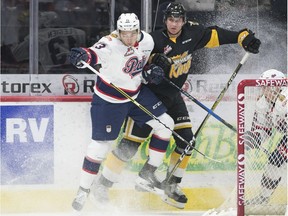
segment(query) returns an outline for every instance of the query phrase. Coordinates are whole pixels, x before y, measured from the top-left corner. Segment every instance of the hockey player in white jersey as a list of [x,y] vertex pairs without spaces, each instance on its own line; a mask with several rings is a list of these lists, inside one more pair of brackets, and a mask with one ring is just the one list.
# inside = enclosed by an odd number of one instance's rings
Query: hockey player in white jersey
[[[81,62],[81,60],[96,68],[103,77],[97,75],[97,80],[94,89],[93,99],[91,104],[92,136],[92,141],[88,146],[81,173],[79,190],[72,204],[73,208],[78,211],[82,209],[89,194],[92,183],[99,170],[101,164],[111,146],[118,135],[125,118],[129,116],[135,120],[140,126],[146,124],[153,128],[154,130],[149,147],[149,158],[140,172],[135,184],[150,185],[153,192],[158,193],[164,193],[159,182],[155,176],[154,173],[161,164],[167,148],[174,125],[174,120],[166,113],[166,108],[162,103],[148,88],[140,84],[148,82],[153,84],[157,84],[162,80],[164,73],[162,69],[154,64],[146,65],[154,45],[152,37],[148,34],[140,30],[140,24],[137,16],[133,13],[121,14],[117,22],[117,30],[102,38],[92,46],[88,48],[73,48],[69,55],[69,59],[72,64],[79,68],[86,67]],[[111,86],[110,82],[122,90],[157,117],[160,122],[152,118],[143,111],[137,106]]]
[[[274,87],[263,87],[263,92],[256,102],[256,106],[252,124],[253,129],[246,134],[246,145],[249,145],[249,148],[258,148],[271,136],[271,132],[274,128],[280,133],[281,137],[278,142],[276,147],[268,157],[268,162],[265,167],[261,180],[261,189],[259,194],[255,197],[249,200],[247,200],[246,205],[254,205],[268,203],[271,196],[278,186],[284,174],[288,173],[283,170],[287,168],[288,151],[287,144],[287,128],[288,96],[287,87]],[[274,69],[270,69],[262,73],[259,79],[280,79],[286,82],[287,80],[283,73]]]

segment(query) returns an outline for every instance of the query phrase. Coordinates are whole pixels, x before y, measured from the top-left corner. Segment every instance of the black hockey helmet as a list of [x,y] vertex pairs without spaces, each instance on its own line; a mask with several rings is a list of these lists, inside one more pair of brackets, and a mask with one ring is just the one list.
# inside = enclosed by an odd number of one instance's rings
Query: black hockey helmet
[[181,3],[171,2],[171,4],[170,2],[164,11],[164,22],[166,21],[168,17],[173,17],[177,18],[179,17],[183,17],[183,21],[186,22],[186,11],[184,7]]

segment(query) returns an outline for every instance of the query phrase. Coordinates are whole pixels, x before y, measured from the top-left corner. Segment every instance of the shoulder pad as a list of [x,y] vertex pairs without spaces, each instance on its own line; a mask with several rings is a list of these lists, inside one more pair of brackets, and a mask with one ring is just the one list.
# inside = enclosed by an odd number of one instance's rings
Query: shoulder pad
[[191,26],[195,25],[199,25],[199,23],[197,22],[191,21],[186,22],[189,23],[187,24]]

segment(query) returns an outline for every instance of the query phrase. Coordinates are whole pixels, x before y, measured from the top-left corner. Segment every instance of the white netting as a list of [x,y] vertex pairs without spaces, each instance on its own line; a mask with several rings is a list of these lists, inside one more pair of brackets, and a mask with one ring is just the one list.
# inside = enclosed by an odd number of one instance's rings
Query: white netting
[[236,209],[230,208],[226,209],[228,210],[224,210],[212,209],[204,213],[202,216],[237,216],[237,212]]
[[278,87],[272,86],[262,87],[246,86],[245,91],[245,133],[244,137],[245,149],[245,199],[244,203],[245,207],[245,214],[261,214],[284,215],[287,202],[287,114],[287,87]]
[[[240,216],[247,215],[283,215],[287,214],[287,140],[287,111],[288,107],[287,100],[288,96],[287,89],[287,80],[283,82],[275,82],[264,81],[263,85],[259,85],[259,81],[254,80],[245,85],[245,81],[241,83],[245,87],[241,93],[238,92],[238,158],[237,185],[229,196],[219,208],[209,211],[204,214],[205,216],[218,215],[235,215]],[[239,214],[237,215],[236,209],[238,209]],[[236,195],[238,190],[239,196]]]

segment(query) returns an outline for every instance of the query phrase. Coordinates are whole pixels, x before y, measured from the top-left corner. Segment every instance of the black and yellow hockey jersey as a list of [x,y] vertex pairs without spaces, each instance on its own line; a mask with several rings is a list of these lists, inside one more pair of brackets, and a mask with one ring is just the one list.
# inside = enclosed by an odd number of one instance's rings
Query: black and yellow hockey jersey
[[[154,49],[151,53],[162,53],[166,54],[166,56],[171,58],[174,62],[169,73],[165,75],[174,83],[181,88],[187,79],[188,73],[192,63],[192,53],[196,50],[204,47],[209,48],[217,47],[224,44],[228,44],[239,43],[242,47],[242,41],[248,33],[247,31],[241,31],[241,33],[234,31],[230,31],[216,26],[210,27],[205,27],[196,23],[191,22],[187,22],[182,28],[181,34],[175,39],[170,39],[165,28],[152,32],[151,33],[155,43]],[[149,88],[161,99],[166,96],[170,98],[177,94],[179,90],[168,83],[164,81],[158,85],[148,84]]]

